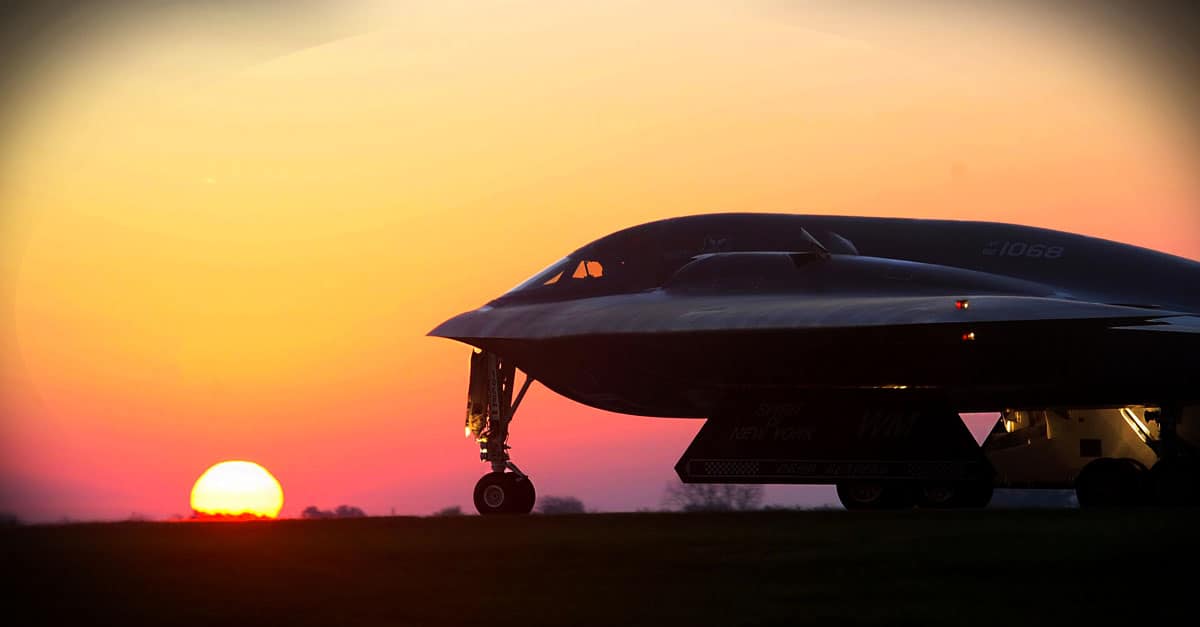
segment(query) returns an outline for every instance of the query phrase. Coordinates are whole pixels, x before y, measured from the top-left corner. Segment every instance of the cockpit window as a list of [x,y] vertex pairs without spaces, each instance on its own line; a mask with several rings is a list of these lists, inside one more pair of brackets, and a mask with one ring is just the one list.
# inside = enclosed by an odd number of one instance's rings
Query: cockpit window
[[642,291],[659,287],[687,258],[676,262],[663,254],[661,245],[647,232],[638,231],[631,233],[620,233],[604,238],[577,250],[567,257],[556,262],[497,299],[500,303],[546,302]]
[[565,257],[556,261],[526,280],[509,290],[509,294],[523,291],[557,283],[571,262],[569,258]]
[[579,262],[571,276],[574,279],[603,278],[603,266],[599,261],[591,260],[584,260]]
[[562,291],[581,286],[586,283],[597,283],[606,281],[605,264],[600,261],[592,259],[586,259],[564,258],[549,266],[509,291],[508,294],[553,290]]
[[[578,255],[559,260],[520,284],[501,297],[506,300],[529,300],[533,301],[567,299],[617,293],[642,288],[641,284],[635,284],[629,270],[631,266],[627,260],[619,257],[609,256],[602,259],[595,255]],[[651,275],[644,283],[654,280]],[[654,287],[650,284],[643,287]]]

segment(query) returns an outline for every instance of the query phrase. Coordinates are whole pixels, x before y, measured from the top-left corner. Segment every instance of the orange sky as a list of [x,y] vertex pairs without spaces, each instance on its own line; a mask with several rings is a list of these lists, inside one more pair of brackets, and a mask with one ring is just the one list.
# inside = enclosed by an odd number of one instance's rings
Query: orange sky
[[[34,520],[184,514],[193,480],[221,459],[251,459],[269,468],[285,487],[284,515],[350,502],[372,513],[423,513],[468,501],[472,484],[485,469],[460,433],[468,349],[423,334],[452,314],[477,306],[578,246],[624,226],[664,217],[713,211],[781,211],[999,220],[1095,234],[1200,260],[1200,192],[1195,151],[1159,77],[1111,40],[1016,12],[848,10],[832,2],[785,9],[777,3],[419,3],[357,3],[276,19],[263,31],[247,15],[149,13],[55,50],[23,98],[0,160],[0,474],[0,508]],[[700,423],[609,415],[576,405],[535,387],[514,424],[514,455],[544,494],[574,494],[594,508],[654,507],[673,464]],[[289,26],[349,34],[288,52]],[[769,501],[832,501],[826,488],[777,488]]]

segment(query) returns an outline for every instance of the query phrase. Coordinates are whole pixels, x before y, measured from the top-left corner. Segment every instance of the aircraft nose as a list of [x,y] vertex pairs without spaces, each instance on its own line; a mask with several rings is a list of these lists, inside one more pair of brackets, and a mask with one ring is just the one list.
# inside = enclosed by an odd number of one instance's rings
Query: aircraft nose
[[481,330],[480,309],[459,314],[445,321],[427,333],[427,336],[459,339],[479,336]]
[[466,314],[461,314],[445,321],[438,325],[427,333],[427,336],[437,337],[452,338],[457,335],[462,326],[461,319]]

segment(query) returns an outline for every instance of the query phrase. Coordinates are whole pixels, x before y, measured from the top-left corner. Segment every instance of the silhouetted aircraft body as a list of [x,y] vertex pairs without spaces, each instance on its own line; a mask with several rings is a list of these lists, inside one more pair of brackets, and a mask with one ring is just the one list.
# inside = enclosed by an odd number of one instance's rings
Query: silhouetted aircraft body
[[[676,468],[686,482],[834,483],[847,507],[966,506],[986,504],[993,486],[1076,487],[1083,504],[1194,503],[1200,493],[1194,453],[1200,441],[1200,263],[1138,247],[1058,231],[984,222],[767,214],[714,214],[662,220],[619,231],[579,249],[478,310],[456,316],[430,332],[475,346],[467,420],[493,470],[475,489],[480,511],[527,511],[533,504],[532,485],[507,457],[516,367],[563,396],[600,409],[647,416],[705,418],[709,420]],[[957,417],[957,413],[999,411],[1003,416],[981,449]]]

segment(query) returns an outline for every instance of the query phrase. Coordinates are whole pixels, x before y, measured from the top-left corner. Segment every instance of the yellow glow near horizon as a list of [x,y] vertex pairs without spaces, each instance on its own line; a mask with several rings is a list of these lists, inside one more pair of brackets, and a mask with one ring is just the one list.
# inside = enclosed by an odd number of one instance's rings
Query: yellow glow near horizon
[[246,514],[269,518],[276,518],[283,507],[283,492],[280,484],[263,466],[247,461],[225,461],[212,466],[198,478],[192,490],[190,500],[192,509],[199,514],[238,516]]

